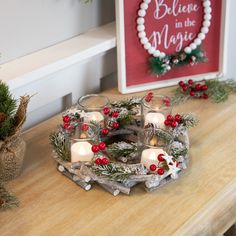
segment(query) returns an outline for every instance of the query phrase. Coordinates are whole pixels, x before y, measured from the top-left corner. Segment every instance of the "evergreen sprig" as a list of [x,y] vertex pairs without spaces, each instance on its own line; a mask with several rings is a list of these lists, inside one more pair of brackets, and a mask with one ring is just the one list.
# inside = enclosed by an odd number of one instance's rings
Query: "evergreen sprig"
[[0,121],[0,139],[4,140],[5,138],[9,136],[14,126],[14,116],[16,112],[17,105],[17,101],[15,100],[10,92],[9,88],[4,82],[0,81],[0,111],[2,119]]
[[15,196],[6,190],[5,186],[1,183],[0,184],[0,210],[4,210],[13,208],[19,206],[19,202]]
[[49,139],[52,146],[54,150],[57,155],[57,157],[63,160],[64,161],[70,161],[70,157],[71,155],[69,146],[66,139],[66,134],[61,130],[59,130],[55,132],[50,134]]
[[231,93],[236,93],[236,81],[232,80],[221,81],[219,80],[209,80],[205,81],[206,86],[207,84],[208,89],[208,93],[210,98],[214,103],[218,103],[226,101]]
[[133,173],[128,169],[121,166],[117,166],[111,163],[107,165],[97,165],[95,163],[92,167],[92,171],[98,175],[102,177],[104,177],[110,180],[120,182],[125,182]]
[[191,63],[199,63],[204,62],[208,59],[204,56],[204,54],[201,48],[201,47],[198,47],[194,50],[189,54],[188,54],[183,51],[171,55],[167,55],[167,56],[163,58],[157,57],[152,57],[150,60],[150,67],[153,74],[160,75],[164,74],[170,70],[170,69],[184,66],[188,65]]
[[134,98],[119,101],[115,101],[111,102],[112,107],[117,108],[126,108],[127,110],[131,110],[136,107],[140,105],[141,103],[141,98],[136,97],[132,97]]
[[[218,79],[208,80],[204,81],[204,83],[207,87],[207,89],[206,93],[210,99],[213,103],[218,103],[225,102],[228,98],[230,94],[235,93],[236,93],[236,81],[234,80],[225,80],[223,81]],[[194,98],[194,99],[198,97],[198,96],[191,97],[189,93],[187,92],[183,92],[181,88],[179,86],[178,88],[174,90],[174,95],[171,99],[171,104],[174,105],[178,105],[183,103],[190,99]],[[196,92],[197,96],[198,92]]]
[[109,154],[110,155],[115,158],[123,157],[127,157],[132,156],[137,154],[138,148],[136,143],[127,143],[123,141],[122,142],[114,143],[110,145],[109,145],[107,150]]
[[185,113],[181,115],[181,124],[187,128],[193,127],[198,126],[196,125],[200,122],[199,121],[196,115],[192,113]]

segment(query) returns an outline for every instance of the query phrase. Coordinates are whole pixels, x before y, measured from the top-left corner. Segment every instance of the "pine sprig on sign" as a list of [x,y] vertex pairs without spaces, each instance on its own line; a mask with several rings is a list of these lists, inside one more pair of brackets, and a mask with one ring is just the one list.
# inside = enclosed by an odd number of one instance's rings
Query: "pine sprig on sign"
[[181,122],[183,125],[184,126],[187,128],[193,127],[198,126],[196,125],[200,122],[199,121],[195,114],[191,113],[184,113],[186,114],[182,114],[181,117],[182,117]]
[[132,156],[137,154],[138,148],[136,143],[131,143],[131,144],[121,141],[123,142],[114,143],[111,145],[109,145],[107,150],[110,155],[115,158],[122,157],[127,157]]
[[208,92],[209,96],[214,103],[218,103],[226,101],[231,93],[236,93],[236,81],[230,80],[223,81],[215,80],[207,80],[209,81],[205,81],[205,83],[208,87]]
[[13,208],[18,206],[19,204],[19,202],[16,197],[7,191],[2,183],[0,183],[0,210],[4,210]]
[[163,58],[157,57],[152,57],[149,62],[150,62],[150,66],[152,73],[158,75],[162,75],[166,73],[170,70],[174,68],[176,68],[192,64],[201,63],[206,61],[207,59],[204,55],[203,51],[202,51],[201,47],[198,47],[189,54],[187,54],[183,51],[171,55],[167,55],[167,56]]
[[64,161],[70,161],[70,155],[71,155],[69,146],[66,140],[66,138],[65,134],[62,130],[58,130],[60,131],[55,132],[51,134],[50,134],[49,138],[50,142],[53,147],[54,150],[57,155],[57,157],[63,160]]
[[117,166],[111,163],[107,165],[98,165],[94,164],[92,167],[92,171],[98,175],[98,176],[107,178],[108,179],[112,181],[123,182],[125,182],[133,173],[128,169],[121,166]]

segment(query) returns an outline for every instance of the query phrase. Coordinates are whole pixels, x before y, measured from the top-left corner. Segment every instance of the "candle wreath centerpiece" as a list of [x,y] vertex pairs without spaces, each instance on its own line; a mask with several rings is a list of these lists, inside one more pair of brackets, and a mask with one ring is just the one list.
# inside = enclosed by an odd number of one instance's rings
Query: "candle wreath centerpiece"
[[177,179],[180,173],[187,168],[189,147],[188,128],[195,126],[197,123],[197,118],[192,113],[182,114],[172,114],[172,109],[171,100],[166,96],[149,93],[143,98],[133,98],[126,100],[109,102],[108,98],[104,96],[93,94],[84,96],[79,99],[78,105],[69,109],[63,113],[63,122],[55,132],[50,135],[50,141],[53,147],[54,153],[54,157],[58,164],[58,170],[73,181],[78,185],[87,191],[91,189],[92,184],[96,183],[115,196],[121,192],[125,194],[129,194],[132,187],[139,183],[143,183],[146,190],[151,192],[172,180]]

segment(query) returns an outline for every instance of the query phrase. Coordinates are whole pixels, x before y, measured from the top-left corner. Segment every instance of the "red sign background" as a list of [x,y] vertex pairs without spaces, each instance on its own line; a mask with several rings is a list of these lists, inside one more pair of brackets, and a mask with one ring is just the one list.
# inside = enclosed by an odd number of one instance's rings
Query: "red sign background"
[[[137,12],[142,1],[132,0],[124,0],[125,39],[126,61],[126,85],[128,86],[137,85],[145,83],[161,81],[176,78],[213,72],[217,72],[219,68],[220,40],[221,24],[221,14],[222,0],[211,0],[212,14],[211,25],[205,39],[202,44],[202,47],[208,59],[207,63],[202,63],[192,66],[187,66],[183,68],[176,68],[164,75],[158,77],[151,74],[149,70],[148,61],[151,55],[144,49],[138,38],[137,25],[136,21],[138,17]],[[145,24],[147,36],[150,37],[154,31],[161,32],[165,28],[163,35],[167,32],[165,31],[168,24],[168,30],[166,39],[168,40],[171,35],[175,36],[179,34],[183,35],[191,33],[196,35],[199,33],[203,20],[203,9],[201,0],[152,0],[147,11],[145,18]],[[154,13],[156,9],[156,2],[161,2],[169,7],[173,6],[173,2],[177,2],[178,6],[193,3],[199,5],[199,11],[195,12],[178,14],[178,16],[170,15],[166,14],[163,18],[157,20],[154,17]],[[164,42],[165,36],[162,37],[161,45],[158,46],[158,49],[168,54],[174,53],[176,49],[176,45],[171,45],[168,49],[164,48]],[[195,25],[190,27],[185,27],[185,22],[188,17],[190,21],[195,21]],[[183,48],[190,44],[191,40],[183,41],[182,48]],[[176,22],[182,22],[182,27],[176,27]],[[160,11],[160,15],[165,13]]]

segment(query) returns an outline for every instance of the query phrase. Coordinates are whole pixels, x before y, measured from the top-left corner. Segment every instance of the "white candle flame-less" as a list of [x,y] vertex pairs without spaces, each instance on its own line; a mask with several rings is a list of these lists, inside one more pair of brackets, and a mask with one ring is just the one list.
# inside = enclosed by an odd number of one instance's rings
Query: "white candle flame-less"
[[86,161],[91,161],[94,155],[94,154],[91,149],[92,145],[89,143],[85,141],[81,142],[77,142],[71,145],[71,162]]
[[85,118],[84,116],[84,121],[89,123],[89,122],[93,121],[98,122],[103,122],[104,120],[104,119],[103,115],[99,112],[87,112]]
[[142,153],[141,158],[141,162],[148,170],[150,169],[150,165],[154,164],[157,165],[158,165],[159,162],[157,158],[159,154],[163,154],[166,155],[166,153],[163,149],[159,148],[153,149],[155,148],[151,148],[149,149],[145,149]]
[[149,123],[153,124],[156,127],[161,128],[165,128],[164,121],[165,123],[165,117],[162,113],[158,113],[150,112],[151,113],[147,113],[145,117],[145,125],[147,125]]

